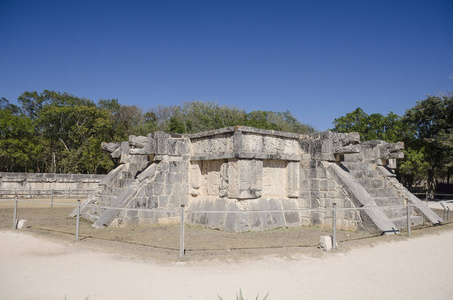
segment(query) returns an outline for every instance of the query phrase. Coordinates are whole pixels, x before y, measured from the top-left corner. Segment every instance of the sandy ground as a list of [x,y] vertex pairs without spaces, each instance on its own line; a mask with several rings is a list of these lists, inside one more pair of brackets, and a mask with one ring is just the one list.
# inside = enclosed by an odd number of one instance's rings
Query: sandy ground
[[121,255],[89,250],[80,243],[56,242],[34,236],[26,232],[0,230],[0,299],[87,299],[182,299],[218,299],[217,293],[225,299],[235,299],[235,295],[241,288],[246,299],[254,299],[259,292],[262,297],[269,291],[269,299],[447,299],[453,299],[453,258],[453,228],[445,229],[412,238],[380,242],[346,251],[324,253],[321,257],[294,254],[290,257],[265,256],[258,259],[243,261],[230,261],[226,260],[157,262],[129,258]]
[[[453,223],[449,222],[442,226],[414,229],[410,239],[405,235],[376,237],[352,232],[339,232],[340,250],[335,252],[324,252],[315,246],[321,235],[328,235],[331,231],[318,228],[296,228],[255,233],[234,234],[191,227],[186,227],[187,249],[186,258],[178,259],[178,226],[142,226],[130,228],[113,228],[106,230],[93,230],[89,223],[81,222],[82,240],[74,243],[74,220],[66,218],[72,207],[57,207],[51,209],[46,205],[22,201],[19,206],[19,218],[27,218],[29,226],[26,230],[12,232],[12,202],[0,202],[0,299],[98,299],[218,299],[217,294],[226,300],[235,298],[241,288],[246,299],[254,299],[260,292],[260,300],[269,291],[269,299],[320,299],[324,298],[351,299],[453,299],[453,258]],[[74,199],[57,199],[64,203],[75,203]],[[433,207],[441,215],[443,210]]]

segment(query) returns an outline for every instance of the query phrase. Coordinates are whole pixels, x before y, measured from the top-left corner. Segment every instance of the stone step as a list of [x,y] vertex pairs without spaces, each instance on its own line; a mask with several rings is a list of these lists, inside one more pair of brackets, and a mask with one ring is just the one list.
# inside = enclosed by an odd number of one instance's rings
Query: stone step
[[349,170],[350,172],[355,178],[360,179],[376,179],[380,178],[380,176],[379,172],[375,171],[371,171],[355,170]]
[[351,171],[351,170],[358,171],[374,171],[373,165],[369,163],[357,162],[342,162],[343,166],[344,166]]
[[115,184],[114,185],[114,186],[124,188],[122,187],[127,187],[129,183],[132,180],[130,179],[117,179]]
[[123,179],[122,182],[123,180],[122,184],[124,184],[121,186],[126,187],[132,185],[135,181],[135,179]]
[[110,195],[117,196],[118,196],[123,192],[125,188],[123,187],[113,187]]
[[385,206],[404,205],[405,203],[405,198],[403,197],[376,197],[372,199],[376,202],[376,204],[379,206]]
[[[389,220],[399,228],[397,229],[402,229],[407,228],[407,217],[401,217],[397,218],[391,219]],[[415,226],[422,225],[423,223],[423,217],[421,216],[411,216],[410,219],[411,226]]]
[[392,189],[380,188],[375,189],[373,188],[366,188],[366,189],[370,196],[374,198],[377,197],[396,197],[396,191]]
[[405,207],[383,207],[382,209],[385,214],[391,219],[407,216],[407,208]]
[[383,189],[387,187],[387,184],[385,180],[377,179],[371,179],[365,178],[367,179],[357,179],[357,181],[365,187],[365,189],[371,188],[372,189]]
[[92,216],[98,216],[102,214],[105,210],[105,208],[102,208],[92,207],[90,211]]

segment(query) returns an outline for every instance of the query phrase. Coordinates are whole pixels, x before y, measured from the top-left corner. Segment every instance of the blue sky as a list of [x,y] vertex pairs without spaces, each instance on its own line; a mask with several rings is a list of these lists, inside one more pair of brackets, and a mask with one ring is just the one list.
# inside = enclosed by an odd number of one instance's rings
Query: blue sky
[[190,101],[211,101],[247,110],[291,111],[301,122],[309,124],[320,130],[331,128],[333,120],[359,107],[369,114],[394,112],[400,115],[430,94],[438,95],[453,90],[453,0],[409,1],[366,0],[310,1],[216,1],[47,1],[0,0],[0,96],[14,102],[25,91],[55,90],[94,100],[116,98],[124,105],[136,105],[145,109],[161,105],[175,105]]

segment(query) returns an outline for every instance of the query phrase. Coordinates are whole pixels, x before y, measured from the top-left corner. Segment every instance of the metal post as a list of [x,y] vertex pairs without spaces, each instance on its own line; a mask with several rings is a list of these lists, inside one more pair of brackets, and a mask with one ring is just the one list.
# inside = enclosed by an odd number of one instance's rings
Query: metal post
[[333,229],[332,244],[332,248],[335,250],[337,250],[336,233],[336,203],[333,203]]
[[444,209],[443,216],[444,221],[446,218],[446,213],[447,207],[443,201],[441,201],[440,204],[443,208]]
[[16,195],[15,200],[14,208],[13,223],[13,229],[17,229],[17,215],[18,199]]
[[53,204],[54,196],[53,187],[51,190],[51,208],[53,208]]
[[80,200],[77,200],[77,213],[76,230],[76,241],[79,241],[79,235],[80,219]]
[[446,220],[449,220],[449,213],[450,209],[448,205],[447,208],[447,215]]
[[425,199],[427,205],[428,203],[428,192],[425,193]]
[[410,205],[408,202],[407,207],[407,234],[409,238],[410,236],[411,227],[410,216]]
[[181,205],[180,212],[181,216],[180,225],[180,257],[184,257],[184,209],[185,205]]
[[31,199],[31,185],[29,188],[29,196]]

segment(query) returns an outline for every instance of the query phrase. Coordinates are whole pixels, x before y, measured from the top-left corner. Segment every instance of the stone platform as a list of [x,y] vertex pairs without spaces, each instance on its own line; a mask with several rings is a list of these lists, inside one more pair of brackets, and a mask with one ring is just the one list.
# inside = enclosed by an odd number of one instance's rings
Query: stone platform
[[[424,222],[436,224],[442,220],[401,185],[395,178],[396,159],[403,157],[404,144],[379,141],[360,142],[359,133],[345,134],[326,132],[304,135],[236,126],[194,134],[181,135],[156,132],[143,136],[130,136],[129,141],[120,143],[104,143],[102,147],[117,161],[118,167],[111,172],[99,183],[95,192],[89,196],[82,206],[82,217],[94,221],[93,226],[99,228],[115,225],[179,222],[179,209],[182,204],[188,212],[186,223],[233,232],[253,231],[296,226],[311,226],[331,227],[333,202],[337,207],[337,228],[348,230],[366,230],[377,233],[396,233],[404,226],[400,219],[406,216],[405,204],[410,203],[418,206],[412,213],[411,221],[414,225]],[[122,211],[114,208],[140,208],[132,211]],[[356,207],[362,210],[342,210]],[[391,208],[385,206],[401,206]]]

